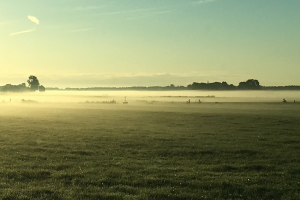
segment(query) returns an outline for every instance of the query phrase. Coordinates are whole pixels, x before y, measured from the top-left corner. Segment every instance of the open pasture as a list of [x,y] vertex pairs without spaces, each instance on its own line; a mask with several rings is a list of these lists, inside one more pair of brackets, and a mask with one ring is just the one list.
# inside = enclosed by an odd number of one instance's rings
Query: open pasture
[[110,105],[98,104],[60,103],[2,103],[0,107],[0,199],[150,199],[293,199],[300,199],[300,124],[300,104],[266,103],[204,103],[200,104],[166,103],[124,105],[120,104]]

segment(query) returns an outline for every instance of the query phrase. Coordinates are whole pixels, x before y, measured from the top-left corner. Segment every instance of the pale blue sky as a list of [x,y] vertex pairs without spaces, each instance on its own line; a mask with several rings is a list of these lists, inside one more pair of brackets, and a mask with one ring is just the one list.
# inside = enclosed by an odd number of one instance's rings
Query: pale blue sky
[[[1,0],[0,5],[0,60],[1,78],[0,85],[11,83],[15,84],[25,82],[27,77],[32,74],[38,76],[40,82],[46,86],[52,86],[65,87],[151,85],[167,85],[172,83],[176,85],[186,85],[193,82],[220,81],[226,80],[230,83],[236,84],[249,78],[258,79],[262,85],[299,85],[300,63],[300,0],[204,0],[200,1],[190,0],[114,0],[11,0],[7,1]],[[39,21],[39,25],[28,19],[28,15],[36,17]]]

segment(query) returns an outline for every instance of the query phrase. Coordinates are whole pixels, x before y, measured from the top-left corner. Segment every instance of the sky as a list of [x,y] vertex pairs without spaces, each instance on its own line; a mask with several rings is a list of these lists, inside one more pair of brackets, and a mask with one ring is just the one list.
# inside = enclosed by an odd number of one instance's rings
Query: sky
[[185,86],[194,82],[203,82],[226,81],[235,85],[248,79],[258,79],[261,85],[300,85],[299,75],[300,71],[300,0],[294,0],[50,0],[0,0],[0,85],[24,83],[31,74],[37,76],[41,84],[47,87],[88,87],[127,86],[163,86],[172,84]]

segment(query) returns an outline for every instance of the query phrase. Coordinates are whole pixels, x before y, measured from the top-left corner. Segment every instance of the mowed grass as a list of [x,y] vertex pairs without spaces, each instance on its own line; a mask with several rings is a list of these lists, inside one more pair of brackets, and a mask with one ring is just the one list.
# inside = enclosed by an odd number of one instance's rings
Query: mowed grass
[[293,199],[300,199],[300,111],[300,105],[296,104],[236,103],[204,104],[160,104],[135,106],[131,105],[96,105],[74,104],[70,105],[42,104],[25,105],[5,104],[1,105],[0,126],[0,199],[150,199]]

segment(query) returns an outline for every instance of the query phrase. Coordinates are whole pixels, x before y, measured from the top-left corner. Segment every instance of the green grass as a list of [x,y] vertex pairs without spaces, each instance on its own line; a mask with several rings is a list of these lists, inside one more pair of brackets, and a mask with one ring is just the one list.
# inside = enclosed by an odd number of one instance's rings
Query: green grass
[[11,104],[1,104],[0,125],[0,199],[152,199],[291,199],[300,199],[300,124],[300,105],[296,104],[237,103],[201,104],[164,104],[135,106],[129,105],[92,105],[76,104],[68,105],[44,104],[15,106]]

